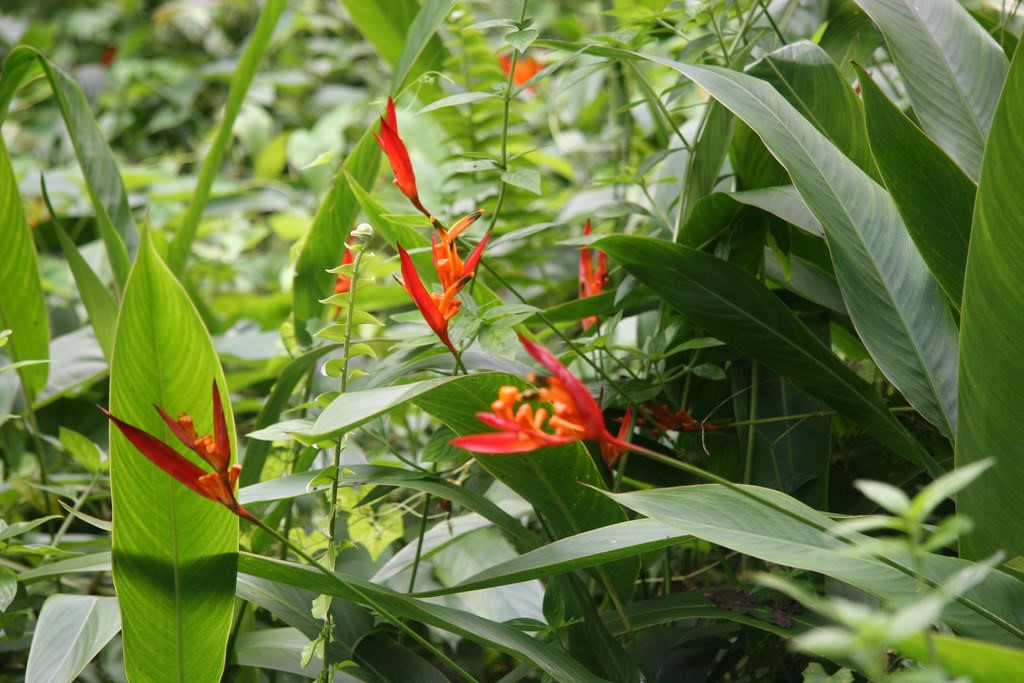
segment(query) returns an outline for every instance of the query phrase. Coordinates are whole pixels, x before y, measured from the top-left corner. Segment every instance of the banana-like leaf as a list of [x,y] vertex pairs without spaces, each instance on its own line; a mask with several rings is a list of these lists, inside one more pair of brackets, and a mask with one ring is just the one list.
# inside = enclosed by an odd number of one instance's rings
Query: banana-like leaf
[[869,386],[843,363],[762,283],[741,268],[711,255],[662,240],[635,236],[608,236],[596,244],[664,300],[712,335],[771,368],[797,386],[851,418],[893,451],[925,468],[935,477],[943,470],[894,417]]
[[[114,581],[122,612],[125,665],[129,679],[191,682],[219,679],[222,673],[233,608],[239,521],[227,508],[197,495],[146,460],[112,425],[111,432],[111,484],[114,514],[113,543]],[[117,329],[111,370],[110,409],[115,416],[150,433],[175,447],[180,445],[154,408],[155,403],[174,416],[185,411],[194,417],[198,433],[213,433],[211,382],[220,386],[232,444],[236,443],[227,386],[212,342],[187,294],[157,254],[148,233],[144,237],[124,294]]]
[[49,322],[32,235],[23,210],[15,176],[5,143],[0,138],[0,240],[4,246],[4,256],[0,260],[0,321],[0,331],[10,329],[11,333],[6,346],[13,361],[25,364],[18,367],[18,372],[29,401],[46,385],[48,373],[49,345]]
[[911,100],[915,113],[923,128],[963,169],[973,180],[978,178],[989,128],[1007,69],[1007,58],[997,43],[957,0],[855,0],[881,29]]
[[965,280],[961,326],[962,338],[960,353],[960,397],[963,419],[957,433],[956,462],[958,467],[992,456],[997,464],[957,497],[959,511],[974,521],[974,530],[961,540],[961,554],[976,560],[1000,548],[1012,557],[1024,555],[1024,528],[1020,523],[1018,512],[1024,504],[1024,453],[1020,450],[1024,431],[1015,413],[1024,376],[1024,303],[1018,294],[1024,289],[1024,197],[1018,183],[1024,172],[1024,140],[1021,136],[1021,122],[1024,118],[1024,53],[1017,51],[994,119],[978,187]]
[[891,103],[866,72],[856,66],[864,101],[869,136],[873,152],[885,184],[897,205],[908,231],[935,277],[953,303],[958,307],[961,299],[976,186],[948,156]]
[[760,136],[770,151],[787,169],[804,200],[823,225],[842,293],[854,324],[877,365],[910,403],[950,439],[956,426],[956,358],[958,343],[956,327],[942,291],[912,242],[889,194],[836,148],[767,83],[741,73],[713,67],[702,67],[646,56],[692,79],[735,113]]
[[120,630],[121,622],[116,598],[86,595],[57,594],[49,595],[41,608],[33,636],[24,680],[28,683],[63,683],[75,680],[82,671],[99,652]]

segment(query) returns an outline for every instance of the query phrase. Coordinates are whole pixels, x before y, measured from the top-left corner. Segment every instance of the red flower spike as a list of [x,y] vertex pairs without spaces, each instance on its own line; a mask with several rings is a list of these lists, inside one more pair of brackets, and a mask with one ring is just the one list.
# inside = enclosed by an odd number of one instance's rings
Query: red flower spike
[[620,454],[632,446],[623,440],[628,429],[624,427],[619,437],[612,436],[606,429],[600,408],[583,383],[577,378],[546,349],[521,336],[520,340],[529,354],[551,373],[535,394],[540,401],[550,404],[550,418],[546,407],[535,408],[527,402],[527,397],[514,386],[501,387],[497,400],[492,403],[490,413],[477,413],[478,420],[500,431],[456,438],[450,442],[457,446],[481,453],[517,453],[584,440],[598,441],[603,448],[615,448]]
[[[525,84],[543,68],[543,64],[529,56],[521,54],[517,60],[515,70],[513,74],[513,83],[517,86],[521,86]],[[507,75],[511,69],[511,57],[507,55],[499,55],[498,60],[503,72]],[[535,89],[532,85],[526,90],[532,93]]]
[[448,335],[448,320],[457,312],[459,302],[448,297],[446,302],[444,297],[436,297],[428,292],[417,272],[411,258],[402,246],[398,245],[401,263],[401,283],[411,297],[428,325],[455,356],[457,353]]
[[[627,450],[616,444],[609,442],[602,442],[600,446],[602,457],[604,461],[609,468],[613,467],[620,457],[625,454]],[[617,437],[621,442],[628,436],[632,428],[632,404],[629,404],[623,416]]]
[[218,391],[214,382],[213,418],[214,424],[214,436],[196,437],[191,417],[184,413],[175,421],[162,408],[157,407],[158,412],[173,432],[182,442],[215,468],[215,472],[207,472],[183,456],[170,446],[148,433],[114,416],[102,406],[97,406],[121,432],[146,458],[173,478],[197,493],[226,507],[240,517],[255,521],[255,517],[238,503],[234,491],[241,468],[238,464],[229,466],[230,454],[230,445],[226,420]]
[[[595,269],[590,249],[583,245],[580,252],[579,275],[579,295],[581,299],[601,294],[608,280],[608,260],[606,254],[599,252]],[[581,321],[584,330],[586,330],[598,320],[597,316],[590,316]],[[587,219],[583,233],[585,237],[591,234],[591,221]]]
[[390,96],[388,99],[386,115],[380,119],[380,135],[374,132],[374,136],[388,158],[395,176],[394,183],[419,211],[430,218],[431,213],[423,206],[419,198],[413,169],[407,148],[398,133],[398,122],[393,100]]

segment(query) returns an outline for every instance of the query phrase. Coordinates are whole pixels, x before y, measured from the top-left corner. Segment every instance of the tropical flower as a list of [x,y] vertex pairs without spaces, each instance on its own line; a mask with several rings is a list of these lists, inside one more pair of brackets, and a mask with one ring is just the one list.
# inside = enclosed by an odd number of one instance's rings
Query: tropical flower
[[[516,61],[516,65],[512,77],[514,85],[521,86],[528,82],[543,68],[543,64],[537,60],[522,53]],[[508,54],[498,55],[498,60],[503,72],[508,75],[512,67],[512,59]],[[533,93],[534,89],[532,86],[526,90]]]
[[387,103],[386,115],[380,119],[380,134],[374,133],[375,138],[387,156],[395,176],[394,183],[419,211],[430,218],[431,213],[423,206],[419,198],[414,172],[406,146],[398,133],[397,117],[393,100],[390,96]]
[[486,234],[464,262],[459,255],[455,239],[479,218],[483,212],[478,210],[460,220],[450,230],[433,218],[436,234],[432,236],[432,254],[434,267],[442,286],[442,293],[430,293],[424,285],[410,257],[402,246],[398,245],[401,263],[401,276],[399,281],[410,295],[429,326],[454,355],[459,356],[448,334],[448,322],[459,310],[462,302],[455,298],[472,278],[490,234]]
[[[623,440],[628,426],[618,438],[606,430],[600,407],[582,382],[577,378],[549,351],[520,335],[520,340],[529,354],[552,374],[540,381],[541,386],[534,392],[524,392],[513,386],[500,387],[497,400],[491,404],[491,412],[477,412],[477,418],[485,424],[500,431],[456,438],[450,443],[468,450],[489,454],[526,452],[545,447],[562,445],[576,441],[591,440],[599,442],[602,446],[621,450],[608,452],[604,457],[612,463],[625,450],[633,447]],[[531,401],[547,404],[546,406],[534,406]]]
[[[346,293],[351,290],[352,282],[352,278],[348,275],[339,272],[335,283],[334,290],[335,295]],[[350,248],[354,243],[357,236],[355,233],[351,233],[346,243],[346,247],[340,265],[343,266],[352,264],[354,260],[354,252]],[[333,314],[335,318],[339,315],[342,307],[336,306]]]
[[239,464],[230,465],[231,455],[227,424],[216,382],[213,382],[213,435],[198,436],[191,416],[183,412],[176,420],[158,406],[154,406],[164,421],[179,440],[213,468],[214,472],[207,472],[180,454],[173,448],[149,433],[114,416],[102,406],[97,406],[134,446],[154,464],[178,481],[202,496],[225,506],[240,517],[254,521],[258,520],[238,503],[234,491],[241,468]]
[[[587,246],[583,246],[580,251],[579,274],[579,297],[584,299],[601,293],[608,280],[608,263],[607,254],[598,252],[596,267],[593,261],[591,251]],[[597,322],[597,316],[589,316],[581,321],[584,331]],[[591,221],[587,219],[583,234],[587,237],[591,232]]]

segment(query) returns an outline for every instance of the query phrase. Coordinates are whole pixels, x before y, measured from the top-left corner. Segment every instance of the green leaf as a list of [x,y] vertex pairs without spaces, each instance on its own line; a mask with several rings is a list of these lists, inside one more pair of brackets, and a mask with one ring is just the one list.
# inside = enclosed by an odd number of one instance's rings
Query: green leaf
[[864,115],[860,102],[846,78],[841,75],[836,65],[823,49],[810,41],[800,41],[773,51],[744,71],[748,74],[770,83],[800,114],[861,169],[871,175],[875,175],[875,166],[863,127]]
[[121,624],[117,599],[112,597],[60,594],[48,597],[41,608],[32,641],[25,676],[26,683],[63,683],[75,680],[82,671],[99,652],[120,630]]
[[[836,533],[836,522],[790,497],[774,490],[750,486],[695,485],[622,494],[606,494],[625,506],[651,518],[673,526],[679,531],[769,562],[820,573],[847,583],[881,599],[900,605],[920,588],[910,556],[872,557],[855,552],[852,546],[870,542],[870,538],[859,534],[848,534],[841,540]],[[1019,647],[1024,639],[1024,617],[1016,607],[1024,601],[1024,584],[1001,572],[993,571],[981,584],[968,590],[944,611],[943,620],[962,634]],[[922,572],[930,583],[937,584],[973,563],[948,556],[926,555]]]
[[370,185],[378,175],[380,162],[380,149],[369,128],[361,138],[345,162],[345,173],[339,172],[330,192],[321,204],[296,262],[293,283],[293,311],[296,337],[304,347],[313,343],[305,324],[309,319],[321,319],[325,310],[320,300],[331,293],[335,277],[326,271],[339,265],[344,253],[346,241],[358,212],[359,206],[347,177],[353,178],[362,186]]
[[972,179],[979,178],[986,138],[1007,70],[1007,58],[997,43],[956,0],[931,0],[925,3],[914,0],[855,0],[881,29],[923,129],[957,162]]
[[[49,360],[49,328],[48,315],[42,288],[38,263],[29,226],[24,214],[15,176],[5,144],[0,137],[0,241],[3,245],[4,255],[0,262],[0,323],[0,330],[11,329],[5,348],[15,362]],[[30,401],[46,384],[49,371],[47,362],[19,366],[17,371]]]
[[138,235],[127,200],[127,196],[118,168],[93,116],[87,100],[76,82],[33,47],[19,46],[10,51],[4,62],[0,82],[0,123],[6,118],[11,100],[15,92],[38,64],[49,81],[60,112],[66,126],[80,166],[112,269],[119,289],[124,286],[130,265],[129,256],[137,249]]
[[957,433],[956,462],[958,467],[992,456],[996,461],[994,468],[957,496],[958,511],[973,520],[975,529],[961,540],[961,551],[964,557],[979,559],[1001,548],[1011,557],[1024,554],[1024,530],[1016,513],[1024,503],[1024,460],[1020,447],[1023,432],[1020,422],[1007,413],[1018,404],[1024,366],[1020,340],[1024,335],[1024,302],[1017,296],[1024,284],[1024,199],[1017,182],[1024,172],[1024,143],[1020,135],[1020,123],[1024,114],[1024,54],[1017,50],[995,115],[981,171],[967,262],[961,323],[960,376],[960,397],[963,418]]
[[[223,668],[233,606],[238,520],[227,508],[202,497],[178,483],[146,459],[112,425],[110,442],[113,515],[114,581],[122,611],[126,671],[129,677],[141,680],[192,681],[219,679]],[[211,384],[215,379],[221,391],[232,444],[236,443],[228,390],[212,342],[186,292],[158,256],[146,232],[124,294],[111,367],[111,413],[173,445],[178,443],[153,406],[157,404],[174,416],[184,411],[193,416],[199,433],[213,433]]]
[[[265,400],[253,425],[253,431],[264,429],[275,423],[288,405],[289,400],[296,386],[308,377],[310,370],[323,355],[341,348],[339,344],[328,344],[316,348],[294,358],[281,370],[269,396]],[[239,487],[245,487],[260,481],[262,471],[273,442],[249,438],[246,445],[242,471],[239,476]]]
[[746,75],[714,67],[699,67],[648,56],[690,78],[739,116],[762,138],[766,146],[786,168],[805,201],[824,226],[839,284],[854,324],[877,365],[909,402],[945,435],[952,438],[956,422],[956,377],[957,331],[942,292],[909,237],[890,195],[840,152],[769,85]]
[[1024,683],[1024,651],[1019,648],[1011,648],[979,640],[938,633],[929,633],[927,637],[923,634],[901,641],[896,647],[899,652],[919,661],[929,661],[933,656],[945,675],[978,683]]
[[408,31],[401,41],[402,50],[395,65],[391,86],[392,92],[400,92],[410,77],[415,73],[421,73],[432,67],[439,67],[446,53],[443,45],[435,34],[454,4],[454,0],[424,0],[415,18],[409,26]]
[[678,544],[685,536],[669,525],[647,519],[639,519],[603,527],[551,542],[537,549],[488,568],[449,588],[423,592],[418,594],[425,597],[463,592],[543,578],[638,555]]
[[17,591],[18,576],[14,571],[6,567],[0,567],[0,613],[6,612],[7,609],[13,601],[16,595]]
[[168,251],[168,263],[174,272],[181,272],[186,262],[204,210],[206,206],[222,160],[233,135],[233,125],[243,105],[259,64],[269,44],[278,20],[287,5],[287,0],[267,0],[232,77],[223,114],[213,141],[203,161],[196,187],[189,203],[188,210],[170,244]]
[[534,169],[516,169],[503,172],[501,175],[501,180],[506,183],[521,188],[538,195],[541,195],[541,177],[539,172]]
[[[344,581],[394,615],[421,622],[474,641],[534,664],[557,680],[587,683],[601,681],[567,654],[512,627],[487,620],[472,614],[404,596],[355,577],[345,576]],[[356,602],[361,602],[361,596],[340,582],[333,580],[310,568],[276,560],[243,553],[239,557],[239,572],[311,590]]]
[[112,355],[117,313],[117,301],[81,255],[77,247],[68,237],[63,228],[58,227],[56,233],[63,252],[74,277],[79,294],[89,316],[89,320],[99,344],[108,363]]
[[895,452],[924,467],[935,477],[943,471],[922,447],[892,415],[870,387],[843,363],[774,295],[759,281],[741,268],[710,255],[662,240],[630,236],[608,236],[596,244],[670,304],[715,337],[768,366],[807,392],[858,422],[862,427]]
[[869,136],[874,155],[884,182],[897,206],[909,233],[931,271],[952,302],[958,307],[961,299],[976,186],[942,150],[891,103],[866,72],[856,66],[864,101]]

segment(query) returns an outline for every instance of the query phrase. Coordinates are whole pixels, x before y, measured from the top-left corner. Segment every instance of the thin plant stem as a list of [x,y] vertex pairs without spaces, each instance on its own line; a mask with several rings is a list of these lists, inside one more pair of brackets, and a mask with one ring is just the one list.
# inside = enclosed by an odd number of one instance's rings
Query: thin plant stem
[[405,634],[425,648],[464,680],[473,683],[479,683],[476,679],[421,635],[397,617],[384,608],[371,597],[354,585],[339,576],[314,558],[302,548],[257,517],[249,515],[248,519],[261,529],[289,548],[294,553],[330,580],[357,596],[359,600],[376,610],[381,616]]
[[422,552],[428,520],[429,508],[432,498],[431,494],[427,493],[424,500],[423,509],[421,516],[420,525],[415,553],[407,592],[410,593],[414,592],[420,561],[422,557]]

